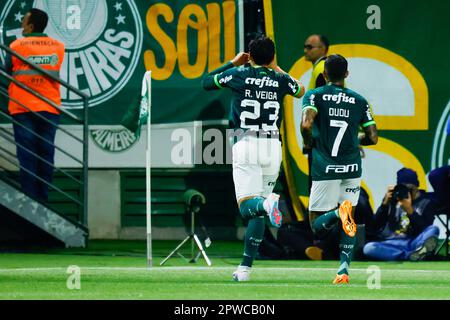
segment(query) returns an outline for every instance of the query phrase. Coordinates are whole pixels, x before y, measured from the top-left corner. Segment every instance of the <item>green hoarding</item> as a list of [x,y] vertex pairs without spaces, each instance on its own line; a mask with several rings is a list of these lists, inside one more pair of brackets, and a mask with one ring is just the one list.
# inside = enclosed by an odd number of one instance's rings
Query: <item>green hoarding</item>
[[[240,47],[242,30],[240,30],[241,12],[237,0],[219,1],[179,0],[175,1],[135,0],[108,1],[104,0],[69,0],[65,1],[49,0],[2,0],[0,6],[1,42],[8,44],[21,36],[21,25],[23,17],[30,8],[35,7],[46,11],[50,17],[46,33],[64,42],[66,46],[66,54],[61,73],[61,78],[90,95],[90,123],[97,125],[118,125],[129,104],[137,100],[143,75],[146,70],[153,70],[153,123],[179,122],[207,119],[222,119],[227,117],[230,96],[223,92],[217,95],[209,95],[201,89],[201,79],[204,74],[216,68],[234,56]],[[81,99],[62,89],[63,105],[75,111],[81,107]]]

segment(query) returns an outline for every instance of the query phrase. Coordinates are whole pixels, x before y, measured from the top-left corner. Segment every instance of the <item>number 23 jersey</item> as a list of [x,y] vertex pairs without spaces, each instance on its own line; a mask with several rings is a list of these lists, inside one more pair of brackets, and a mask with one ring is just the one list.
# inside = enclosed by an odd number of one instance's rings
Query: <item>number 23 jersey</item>
[[287,74],[276,72],[269,68],[257,66],[252,66],[248,67],[234,67],[214,76],[214,81],[218,88],[229,87],[233,92],[232,104],[230,114],[230,128],[240,128],[244,130],[271,132],[278,131],[280,127],[282,116],[282,103],[286,94],[296,96],[300,93],[301,88],[297,82]]
[[358,134],[360,127],[366,127],[375,123],[370,107],[366,99],[354,91],[349,89],[332,84],[329,84],[307,92],[304,97],[302,107],[303,112],[309,108],[314,109],[317,113],[314,122],[312,136],[313,134],[313,156],[311,172],[312,178],[314,180],[352,179],[361,177],[361,155],[360,155]]

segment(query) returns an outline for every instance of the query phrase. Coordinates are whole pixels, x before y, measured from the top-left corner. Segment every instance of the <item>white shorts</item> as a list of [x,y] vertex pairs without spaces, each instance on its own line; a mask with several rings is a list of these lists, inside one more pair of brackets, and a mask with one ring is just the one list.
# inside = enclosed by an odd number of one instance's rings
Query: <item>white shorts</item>
[[253,136],[246,136],[232,146],[233,168],[233,175],[236,197],[238,201],[244,197],[255,196],[261,196],[266,197],[272,192],[279,174],[280,166],[282,158],[281,142],[277,139],[257,138]]
[[309,202],[309,211],[327,212],[335,208],[345,200],[351,201],[352,205],[356,206],[358,202],[360,192],[361,178],[357,178],[353,179],[333,180],[313,181],[312,184]]

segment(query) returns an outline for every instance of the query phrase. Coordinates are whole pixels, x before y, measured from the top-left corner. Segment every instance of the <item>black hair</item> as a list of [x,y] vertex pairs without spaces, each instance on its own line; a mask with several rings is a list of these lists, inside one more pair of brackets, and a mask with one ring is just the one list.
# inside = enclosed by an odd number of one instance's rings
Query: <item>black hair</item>
[[331,82],[336,82],[344,79],[345,77],[346,71],[347,73],[348,64],[347,60],[341,55],[337,54],[333,54],[333,55],[328,56],[325,62],[325,69],[328,77]]
[[41,33],[44,32],[44,31],[47,26],[48,21],[48,17],[47,13],[41,10],[34,8],[33,8],[29,10],[30,16],[28,22],[29,24],[33,24],[34,28],[33,27],[33,32]]
[[254,62],[258,65],[267,65],[271,63],[274,58],[275,54],[275,45],[273,41],[269,38],[265,36],[261,36],[249,42],[249,52]]
[[326,50],[327,52],[330,44],[328,38],[324,35],[318,35],[321,43],[325,46]]

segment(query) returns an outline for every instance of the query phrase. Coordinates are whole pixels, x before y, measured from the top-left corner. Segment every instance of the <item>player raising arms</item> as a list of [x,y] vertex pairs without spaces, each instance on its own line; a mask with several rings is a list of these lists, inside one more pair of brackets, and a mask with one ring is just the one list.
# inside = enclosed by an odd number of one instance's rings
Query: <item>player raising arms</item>
[[[264,36],[251,41],[249,45],[249,53],[240,53],[231,61],[208,74],[203,80],[203,87],[207,90],[231,88],[233,95],[230,117],[230,127],[245,133],[238,136],[238,141],[232,146],[233,170],[233,177],[237,201],[242,217],[248,221],[245,238],[243,260],[233,275],[234,281],[248,281],[251,267],[263,237],[265,225],[264,218],[268,214],[271,223],[276,227],[280,227],[282,222],[282,216],[278,209],[279,195],[272,193],[276,181],[278,177],[282,156],[281,145],[279,138],[279,130],[282,117],[282,103],[286,93],[300,98],[304,93],[304,88],[301,84],[286,73],[274,63],[275,49],[274,41]],[[248,62],[251,66],[242,66]]]
[[[324,75],[329,85],[308,91],[303,99],[303,111],[301,127],[301,132],[306,146],[312,147],[313,152],[312,169],[312,185],[309,202],[310,221],[313,232],[320,238],[325,236],[340,220],[342,224],[340,239],[340,265],[334,283],[349,283],[348,270],[352,258],[355,236],[357,229],[353,219],[354,209],[358,201],[360,190],[362,169],[359,145],[375,145],[378,140],[376,125],[371,113],[370,106],[362,96],[344,86],[344,80],[348,75],[348,64],[346,59],[340,55],[331,55],[326,59]],[[364,132],[359,134],[360,126]]]

